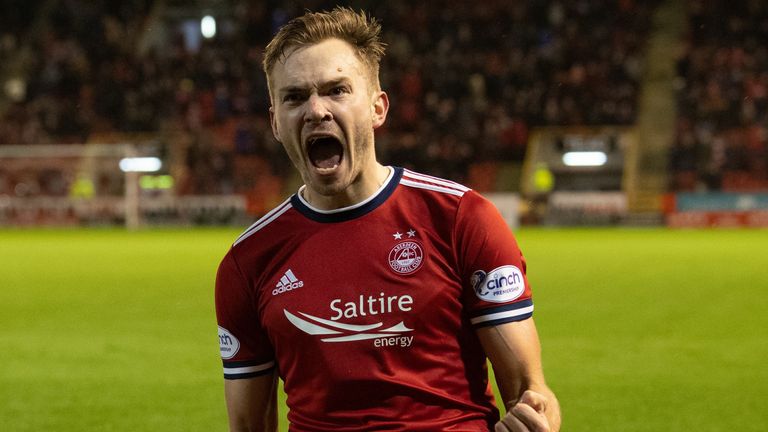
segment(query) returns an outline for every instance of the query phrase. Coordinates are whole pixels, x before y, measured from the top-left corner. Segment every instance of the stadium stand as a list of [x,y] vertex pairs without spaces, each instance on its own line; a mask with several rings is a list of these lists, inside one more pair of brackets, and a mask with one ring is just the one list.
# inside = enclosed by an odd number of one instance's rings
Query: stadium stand
[[755,191],[768,189],[768,48],[764,45],[768,37],[768,3],[756,1],[736,2],[690,0],[688,4],[689,27],[687,48],[678,65],[678,117],[675,141],[670,150],[671,189],[677,191]]
[[22,0],[3,1],[0,5],[0,59],[3,63],[11,57],[16,51],[22,40],[26,35],[26,30],[30,27],[34,17],[36,9],[34,3]]
[[[24,19],[13,18],[12,37],[32,33],[25,41],[37,55],[26,72],[24,97],[0,112],[0,144],[85,143],[117,142],[138,133],[156,137],[174,167],[178,194],[240,193],[252,196],[279,196],[289,179],[284,168],[289,162],[268,128],[266,84],[261,72],[261,51],[276,27],[306,9],[329,9],[338,3],[326,1],[290,2],[218,2],[220,30],[214,39],[192,38],[183,25],[185,14],[199,18],[200,10],[187,2],[136,0],[116,3],[106,1],[60,0],[46,2],[47,8],[21,8]],[[552,125],[630,125],[635,122],[644,43],[654,2],[616,1],[456,2],[440,1],[417,4],[403,0],[350,2],[353,7],[367,9],[384,23],[388,52],[382,64],[382,86],[389,91],[393,107],[386,127],[378,132],[379,150],[384,161],[464,182],[483,190],[497,188],[496,172],[508,172],[500,163],[521,164],[532,127]],[[256,212],[270,202],[252,203]],[[35,11],[38,25],[30,32]]]

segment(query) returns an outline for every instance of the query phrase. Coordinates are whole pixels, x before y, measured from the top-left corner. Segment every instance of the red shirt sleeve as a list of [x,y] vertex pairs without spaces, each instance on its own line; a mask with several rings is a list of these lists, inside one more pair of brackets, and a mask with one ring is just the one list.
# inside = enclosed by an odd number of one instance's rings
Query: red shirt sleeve
[[473,326],[480,327],[527,319],[532,316],[533,306],[530,287],[526,274],[526,262],[510,229],[494,205],[474,191],[469,191],[463,196],[458,209],[455,228],[457,259],[462,279],[463,289],[463,301]]
[[224,368],[224,378],[229,379],[248,378],[271,372],[275,364],[273,351],[268,338],[261,325],[251,290],[247,279],[240,270],[231,251],[224,258],[219,266],[216,278],[215,298],[220,350]]

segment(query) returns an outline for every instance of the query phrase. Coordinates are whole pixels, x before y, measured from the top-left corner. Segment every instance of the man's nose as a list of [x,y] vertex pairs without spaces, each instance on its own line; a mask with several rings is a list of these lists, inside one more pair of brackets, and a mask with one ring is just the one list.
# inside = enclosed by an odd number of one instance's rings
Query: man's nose
[[309,96],[307,103],[307,108],[305,114],[305,122],[312,123],[319,123],[323,121],[330,121],[333,117],[322,99],[319,95],[314,94]]

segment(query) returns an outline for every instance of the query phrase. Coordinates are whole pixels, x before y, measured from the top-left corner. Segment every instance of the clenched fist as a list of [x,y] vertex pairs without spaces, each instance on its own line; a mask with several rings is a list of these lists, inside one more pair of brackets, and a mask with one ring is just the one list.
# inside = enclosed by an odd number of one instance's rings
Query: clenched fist
[[530,390],[526,390],[515,405],[510,408],[507,413],[495,426],[495,432],[557,432],[559,425],[551,425],[547,417],[548,401],[544,395]]

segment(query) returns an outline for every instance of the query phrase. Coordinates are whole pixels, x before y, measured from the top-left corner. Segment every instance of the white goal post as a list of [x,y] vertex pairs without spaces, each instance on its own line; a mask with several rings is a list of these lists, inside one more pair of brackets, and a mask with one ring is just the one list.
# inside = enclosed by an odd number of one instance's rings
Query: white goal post
[[[214,223],[232,223],[236,219],[245,217],[246,200],[240,195],[193,196],[177,196],[173,187],[173,178],[167,174],[155,173],[162,163],[151,146],[124,143],[115,144],[0,145],[0,226],[41,225],[110,225],[123,224],[131,230],[149,224],[192,224],[209,219]],[[148,190],[145,186],[152,183],[152,178],[165,179],[163,188]]]

